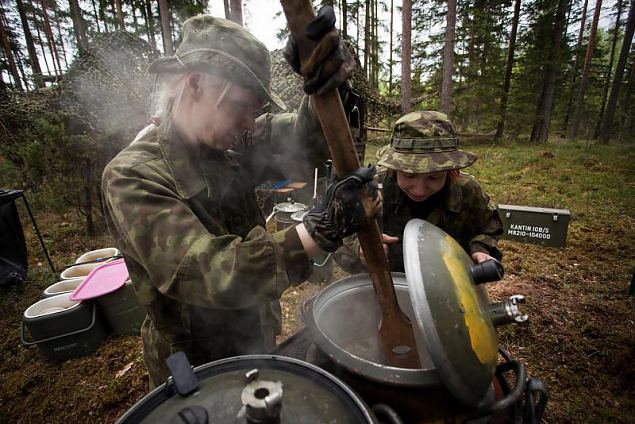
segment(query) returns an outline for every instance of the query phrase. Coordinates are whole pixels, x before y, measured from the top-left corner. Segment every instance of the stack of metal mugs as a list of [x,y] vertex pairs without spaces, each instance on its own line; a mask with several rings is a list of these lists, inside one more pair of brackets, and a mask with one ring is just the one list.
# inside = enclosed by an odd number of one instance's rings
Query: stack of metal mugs
[[41,353],[51,359],[60,360],[87,355],[95,351],[110,332],[119,335],[138,335],[146,313],[138,303],[129,278],[121,287],[114,291],[95,298],[83,300],[74,300],[73,295],[82,287],[90,273],[100,267],[110,264],[121,257],[118,249],[109,247],[90,251],[78,257],[74,263],[62,272],[58,281],[46,287],[42,294],[42,298],[30,306],[24,311],[21,328],[21,336],[23,344],[28,346],[37,345]]

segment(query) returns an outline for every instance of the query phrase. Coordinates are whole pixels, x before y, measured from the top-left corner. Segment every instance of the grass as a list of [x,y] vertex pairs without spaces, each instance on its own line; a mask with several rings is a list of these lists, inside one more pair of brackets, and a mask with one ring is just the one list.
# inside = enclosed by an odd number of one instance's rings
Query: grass
[[[481,159],[465,171],[474,175],[497,203],[570,209],[571,215],[567,244],[562,250],[502,240],[506,273],[504,280],[488,287],[492,300],[502,300],[515,293],[526,295],[527,303],[521,308],[530,315],[529,325],[498,328],[499,342],[527,367],[530,376],[543,379],[549,387],[550,397],[545,421],[557,423],[631,423],[635,414],[635,300],[627,294],[635,263],[635,155],[633,145],[625,144],[603,146],[584,143],[555,142],[541,145],[509,144],[498,146],[467,144],[462,147],[477,153]],[[79,422],[113,422],[144,395],[147,385],[139,337],[110,337],[94,355],[58,363],[47,360],[36,349],[22,346],[19,339],[19,326],[22,313],[55,278],[49,273],[33,231],[22,213],[30,254],[30,272],[27,282],[2,289],[0,296],[2,315],[0,322],[0,422]],[[38,213],[38,221],[57,267],[70,262],[84,251],[113,244],[108,235],[92,239],[82,236],[82,225],[74,213]],[[303,300],[319,289],[306,283],[285,293],[283,300],[284,331],[287,336],[299,327],[298,308]],[[379,143],[367,145],[366,158],[372,162]]]

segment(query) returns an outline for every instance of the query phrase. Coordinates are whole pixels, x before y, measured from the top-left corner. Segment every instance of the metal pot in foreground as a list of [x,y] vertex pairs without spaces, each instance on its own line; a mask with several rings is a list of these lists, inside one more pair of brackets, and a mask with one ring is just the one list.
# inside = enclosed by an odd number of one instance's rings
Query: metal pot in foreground
[[125,423],[295,423],[299,424],[328,423],[376,423],[367,405],[349,388],[337,378],[315,366],[296,359],[272,355],[247,355],[220,360],[192,369],[182,353],[168,359],[172,374],[168,382],[151,392],[128,411],[117,423]]

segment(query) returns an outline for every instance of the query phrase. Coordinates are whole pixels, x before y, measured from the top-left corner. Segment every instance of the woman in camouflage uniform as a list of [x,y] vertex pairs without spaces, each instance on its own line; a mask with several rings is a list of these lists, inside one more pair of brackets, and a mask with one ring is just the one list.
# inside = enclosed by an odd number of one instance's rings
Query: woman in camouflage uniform
[[[378,153],[379,180],[383,185],[383,217],[380,224],[391,271],[404,272],[404,266],[401,239],[406,223],[413,218],[423,219],[439,227],[455,239],[471,257],[476,264],[492,258],[500,260],[503,255],[497,246],[497,240],[502,231],[502,224],[496,208],[474,178],[458,171],[473,164],[478,159],[475,154],[458,149],[458,140],[455,127],[445,114],[434,111],[418,111],[404,115],[395,124],[389,145],[382,148]],[[363,270],[363,254],[353,242],[338,252],[339,262],[347,269],[358,272]],[[361,263],[352,258],[351,251],[360,253]]]
[[[272,152],[287,139],[287,145],[322,142],[321,130],[306,100],[297,114],[266,114],[256,119],[256,114],[266,101],[284,107],[280,99],[268,90],[270,78],[270,56],[265,46],[239,25],[223,19],[201,15],[189,19],[184,23],[183,40],[174,56],[157,59],[149,70],[163,75],[166,81],[160,92],[159,111],[160,121],[144,129],[132,144],[118,154],[105,168],[102,181],[106,220],[127,265],[137,297],[149,314],[141,330],[151,387],[164,383],[169,375],[165,359],[176,351],[184,351],[194,366],[229,356],[267,352],[275,345],[275,335],[280,334],[280,296],[286,288],[304,281],[309,271],[309,257],[323,250],[333,250],[366,219],[357,194],[372,181],[373,169],[360,170],[332,186],[329,198],[309,212],[303,223],[273,234],[267,232],[254,193],[262,165],[271,165]],[[323,63],[335,60],[330,69],[340,71],[344,59],[327,55]],[[349,76],[349,72],[340,72],[340,84]]]

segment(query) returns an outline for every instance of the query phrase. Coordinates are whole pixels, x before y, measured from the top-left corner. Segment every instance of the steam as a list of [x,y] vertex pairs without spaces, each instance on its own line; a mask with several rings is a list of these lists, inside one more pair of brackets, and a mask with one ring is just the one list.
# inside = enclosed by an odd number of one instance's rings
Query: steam
[[115,137],[121,141],[130,140],[146,124],[149,107],[152,79],[146,72],[146,68],[156,54],[144,40],[124,32],[116,32],[97,36],[86,54],[76,57],[60,87],[60,107],[71,119],[70,132],[89,135],[101,139]]
[[[320,294],[314,305],[313,312],[318,329],[326,337],[343,350],[359,358],[378,364],[387,364],[379,334],[380,314],[380,308],[370,278],[368,274],[361,274],[338,282]],[[401,308],[408,317],[413,317],[412,307],[410,302],[407,287],[403,284],[406,278],[393,275],[398,300]],[[428,355],[427,361],[422,361],[421,369],[432,369],[436,367]]]

